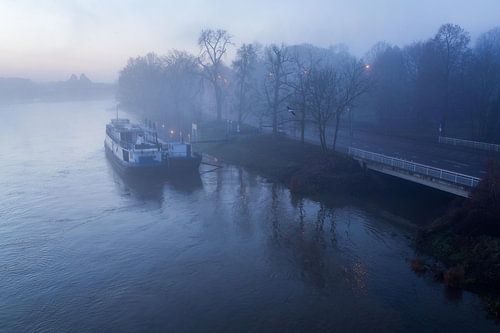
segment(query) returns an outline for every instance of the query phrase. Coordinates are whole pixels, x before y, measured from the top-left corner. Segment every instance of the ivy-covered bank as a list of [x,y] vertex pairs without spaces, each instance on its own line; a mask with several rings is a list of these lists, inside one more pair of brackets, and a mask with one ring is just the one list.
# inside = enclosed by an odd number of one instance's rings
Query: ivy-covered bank
[[447,266],[442,268],[428,267],[422,262],[412,262],[413,269],[423,271],[429,269],[437,279],[443,280],[451,288],[465,288],[487,294],[489,311],[496,317],[500,319],[500,164],[491,162],[488,172],[479,185],[473,192],[470,199],[459,200],[455,201],[446,214],[421,231],[417,239],[417,246],[419,250],[436,258]]

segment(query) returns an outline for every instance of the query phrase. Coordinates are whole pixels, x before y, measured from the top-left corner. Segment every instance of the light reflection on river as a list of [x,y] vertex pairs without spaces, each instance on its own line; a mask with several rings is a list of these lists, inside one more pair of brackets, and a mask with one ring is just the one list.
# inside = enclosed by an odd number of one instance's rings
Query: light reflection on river
[[273,331],[293,332],[336,331],[425,331],[433,330],[486,331],[497,328],[486,316],[479,299],[466,292],[458,299],[447,298],[442,286],[417,276],[409,269],[407,260],[413,256],[410,238],[413,232],[392,223],[373,211],[348,202],[324,204],[291,196],[288,190],[237,167],[227,166],[212,172],[202,166],[202,176],[156,182],[136,182],[119,177],[105,158],[103,146],[104,126],[114,113],[105,109],[113,105],[112,101],[34,104],[0,107],[0,138],[2,145],[0,176],[0,324],[0,331],[131,331],[144,330],[178,332],[206,331],[210,332]]

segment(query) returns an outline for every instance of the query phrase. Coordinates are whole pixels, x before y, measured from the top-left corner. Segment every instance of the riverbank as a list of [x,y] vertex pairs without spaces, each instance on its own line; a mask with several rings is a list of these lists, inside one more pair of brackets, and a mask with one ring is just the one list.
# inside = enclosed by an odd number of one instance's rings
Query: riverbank
[[227,163],[239,165],[258,173],[269,179],[283,183],[295,194],[308,195],[319,195],[327,192],[331,194],[336,192],[347,194],[357,193],[368,190],[372,184],[357,162],[344,155],[332,152],[326,153],[322,152],[319,146],[307,143],[303,143],[283,137],[274,137],[270,135],[252,135],[239,137],[228,141],[215,143],[197,144],[196,149],[215,157]]
[[431,225],[421,230],[417,239],[417,246],[418,250],[435,258],[447,266],[442,268],[428,267],[423,263],[414,263],[414,270],[430,270],[436,279],[441,280],[450,288],[463,288],[475,291],[486,295],[489,310],[496,318],[500,318],[500,164],[491,164],[488,172],[479,185],[473,192],[470,199],[457,200],[443,217],[439,218]]
[[[362,169],[358,163],[345,155],[337,153],[326,154],[322,152],[319,146],[282,137],[275,138],[270,135],[264,135],[258,134],[250,128],[244,128],[246,135],[224,141],[200,144],[195,144],[195,150],[205,153],[229,164],[240,165],[271,180],[280,182],[289,188],[294,194],[314,198],[322,201],[329,200],[331,196],[336,201],[342,197],[350,196],[349,201],[354,200],[362,204],[387,210],[394,216],[399,216],[409,221],[416,226],[425,226],[444,214],[449,204],[454,196],[403,180]],[[209,133],[204,134],[204,139],[212,140],[217,138],[216,133]]]

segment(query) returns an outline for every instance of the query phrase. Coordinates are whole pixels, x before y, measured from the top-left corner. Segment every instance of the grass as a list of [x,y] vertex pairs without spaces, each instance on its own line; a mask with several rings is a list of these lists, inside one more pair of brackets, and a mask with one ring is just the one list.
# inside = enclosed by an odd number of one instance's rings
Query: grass
[[322,152],[319,146],[306,143],[304,144],[281,136],[275,137],[271,135],[250,135],[235,138],[225,142],[202,144],[197,144],[195,149],[216,157],[226,162],[243,166],[268,178],[285,183],[294,193],[311,194],[320,194],[324,192],[352,190],[360,186],[363,175],[361,168],[355,161],[343,155],[332,152],[328,153]]

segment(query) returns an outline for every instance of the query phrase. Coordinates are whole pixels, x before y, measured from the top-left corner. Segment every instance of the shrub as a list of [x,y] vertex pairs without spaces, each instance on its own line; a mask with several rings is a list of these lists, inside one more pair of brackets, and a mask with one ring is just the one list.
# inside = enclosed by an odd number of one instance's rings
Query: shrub
[[448,269],[444,274],[443,277],[445,283],[448,287],[456,289],[460,288],[463,284],[465,279],[465,272],[464,268],[460,265]]
[[424,261],[422,259],[418,258],[411,260],[411,267],[414,272],[419,273],[423,273],[427,271],[427,268]]

